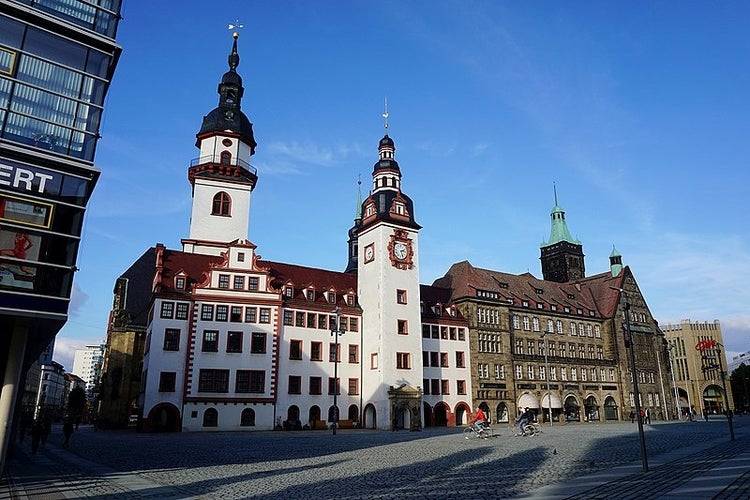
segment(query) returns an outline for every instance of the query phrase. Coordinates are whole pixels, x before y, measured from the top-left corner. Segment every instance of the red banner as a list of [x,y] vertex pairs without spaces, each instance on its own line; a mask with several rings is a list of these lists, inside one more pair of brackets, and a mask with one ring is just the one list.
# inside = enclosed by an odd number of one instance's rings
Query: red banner
[[709,339],[711,340],[702,340],[698,342],[695,346],[695,349],[702,352],[708,349],[715,347],[717,343],[715,340]]

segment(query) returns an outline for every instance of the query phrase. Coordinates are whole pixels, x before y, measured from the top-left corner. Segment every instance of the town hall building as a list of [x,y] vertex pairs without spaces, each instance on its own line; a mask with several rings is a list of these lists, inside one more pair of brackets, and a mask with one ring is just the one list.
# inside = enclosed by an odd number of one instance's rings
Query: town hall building
[[[346,428],[403,429],[466,424],[472,411],[481,406],[494,422],[512,420],[523,407],[532,408],[542,420],[625,420],[635,404],[626,349],[637,349],[640,400],[655,416],[666,412],[670,395],[663,382],[670,375],[664,339],[629,268],[614,249],[608,271],[586,278],[582,244],[570,237],[562,208],[554,204],[551,237],[541,248],[543,279],[476,268],[468,262],[458,262],[430,286],[419,283],[419,232],[414,203],[402,187],[403,173],[395,157],[395,141],[386,133],[379,142],[369,193],[359,205],[348,239],[348,264],[343,272],[265,260],[248,237],[252,194],[259,174],[249,161],[257,149],[252,124],[241,108],[243,88],[235,33],[227,71],[220,80],[218,106],[204,117],[195,142],[200,152],[187,171],[193,194],[189,235],[179,251],[160,244],[146,250],[115,283],[100,397],[99,417],[103,425],[118,427],[134,421],[141,430],[188,431]],[[625,314],[632,322],[626,332]]]

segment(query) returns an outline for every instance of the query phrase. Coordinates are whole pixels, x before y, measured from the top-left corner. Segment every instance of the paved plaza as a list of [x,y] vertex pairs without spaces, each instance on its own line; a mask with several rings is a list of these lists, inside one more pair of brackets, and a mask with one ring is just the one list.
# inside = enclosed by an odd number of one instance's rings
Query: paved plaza
[[644,426],[650,472],[644,473],[636,423],[586,423],[545,425],[543,433],[534,437],[514,437],[509,427],[496,427],[496,437],[486,440],[465,440],[459,428],[437,428],[414,432],[403,431],[341,430],[334,436],[329,431],[145,434],[128,431],[97,431],[84,425],[72,436],[70,449],[63,449],[61,428],[56,427],[45,446],[32,456],[28,436],[9,461],[6,475],[0,488],[0,498],[219,498],[223,499],[254,498],[283,499],[348,498],[570,498],[644,499],[649,498],[749,498],[750,482],[750,415],[734,419],[736,440],[730,443],[727,420],[718,416],[707,422],[671,422]]

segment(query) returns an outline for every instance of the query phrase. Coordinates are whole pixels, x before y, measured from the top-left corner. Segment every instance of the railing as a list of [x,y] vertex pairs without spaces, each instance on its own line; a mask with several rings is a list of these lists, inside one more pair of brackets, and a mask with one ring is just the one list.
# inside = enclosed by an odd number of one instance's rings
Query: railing
[[218,157],[210,155],[199,157],[194,159],[190,161],[190,167],[196,166],[198,165],[211,163],[217,165],[238,166],[248,171],[254,175],[257,175],[257,169],[248,162],[244,160],[237,158],[233,158],[227,163],[222,163]]

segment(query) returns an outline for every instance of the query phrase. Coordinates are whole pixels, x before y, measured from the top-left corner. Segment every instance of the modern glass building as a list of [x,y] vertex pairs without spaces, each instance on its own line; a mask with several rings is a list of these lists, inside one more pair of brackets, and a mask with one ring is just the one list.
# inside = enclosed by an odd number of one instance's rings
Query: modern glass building
[[[115,38],[120,16],[121,0],[0,0],[0,366],[4,380],[0,403],[0,418],[12,417],[13,400],[23,372],[54,338],[66,321],[85,209],[99,175],[94,160],[105,98],[121,52]],[[7,436],[3,435],[3,462],[7,445]]]

